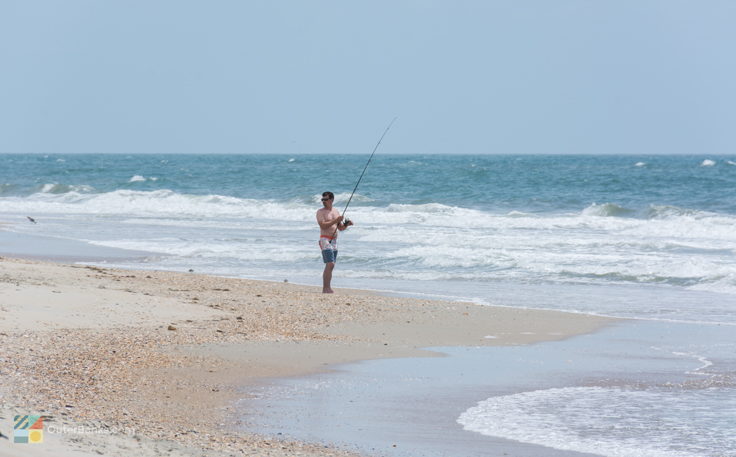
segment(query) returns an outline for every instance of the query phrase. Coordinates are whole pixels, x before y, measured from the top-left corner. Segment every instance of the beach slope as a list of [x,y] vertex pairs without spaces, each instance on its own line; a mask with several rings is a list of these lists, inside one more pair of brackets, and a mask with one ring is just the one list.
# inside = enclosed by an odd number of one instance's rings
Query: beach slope
[[[474,304],[379,296],[365,291],[339,290],[335,295],[324,295],[315,287],[185,273],[125,270],[7,258],[0,259],[0,431],[11,439],[0,439],[0,455],[193,455],[338,456],[351,454],[323,446],[272,439],[242,432],[232,405],[242,396],[242,386],[276,377],[299,375],[328,369],[333,364],[373,358],[439,355],[421,348],[443,346],[511,345],[561,339],[595,330],[611,320],[578,314],[482,306]],[[12,444],[13,415],[46,415],[44,443],[38,445]]]

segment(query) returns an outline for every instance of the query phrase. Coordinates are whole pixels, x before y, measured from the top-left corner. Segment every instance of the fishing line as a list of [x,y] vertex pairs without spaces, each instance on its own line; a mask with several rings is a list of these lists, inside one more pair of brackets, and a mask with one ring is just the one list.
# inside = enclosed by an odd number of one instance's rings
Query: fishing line
[[373,157],[375,153],[379,147],[383,139],[390,129],[393,124],[397,119],[395,116],[392,121],[388,125],[375,146],[355,186],[348,200],[342,213],[343,218],[359,185]]

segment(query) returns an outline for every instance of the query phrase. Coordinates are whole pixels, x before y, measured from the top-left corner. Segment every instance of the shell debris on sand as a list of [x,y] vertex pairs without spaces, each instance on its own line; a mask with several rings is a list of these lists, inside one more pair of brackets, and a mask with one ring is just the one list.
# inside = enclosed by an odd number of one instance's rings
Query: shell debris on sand
[[[267,456],[347,456],[356,454],[322,446],[263,437],[245,431],[232,404],[243,396],[239,390],[250,371],[273,361],[265,357],[239,364],[214,355],[203,356],[181,348],[211,345],[278,344],[294,342],[360,346],[364,352],[354,358],[381,356],[385,350],[464,344],[516,344],[506,338],[529,328],[538,335],[525,337],[532,342],[574,319],[583,331],[599,327],[605,319],[558,313],[483,307],[478,305],[380,296],[361,291],[344,291],[327,297],[317,288],[284,283],[207,276],[185,272],[136,271],[1,258],[2,274],[0,293],[19,290],[54,297],[53,307],[43,300],[37,310],[42,320],[59,325],[22,327],[8,324],[24,311],[4,302],[4,319],[0,319],[0,411],[37,412],[71,423],[92,423],[112,428],[134,430],[138,439],[171,442],[197,450],[193,455],[260,455]],[[487,335],[498,335],[497,339],[483,339]],[[75,315],[71,322],[65,314]]]
[[[150,272],[147,278],[136,278],[127,271],[51,264],[46,266],[57,274],[60,281],[95,290],[110,289],[157,296],[165,295],[183,301],[191,301],[193,292],[198,294],[198,306],[218,305],[218,309],[235,310],[228,316],[183,320],[176,324],[163,322],[142,326],[128,326],[98,329],[92,328],[72,328],[16,331],[4,328],[0,336],[0,343],[4,349],[0,359],[0,377],[4,394],[0,396],[0,408],[18,411],[34,411],[63,421],[137,431],[144,439],[171,441],[184,446],[232,455],[303,456],[349,456],[353,454],[318,445],[274,440],[216,425],[232,422],[232,402],[238,395],[230,385],[181,376],[170,376],[170,370],[204,369],[214,372],[227,366],[226,361],[161,350],[178,345],[258,340],[262,341],[329,338],[312,331],[311,324],[320,320],[315,316],[304,319],[306,312],[290,315],[287,303],[264,305],[254,300],[253,285],[234,280],[168,273]],[[40,283],[43,273],[28,274],[22,268],[17,275],[8,274],[3,282],[17,281],[20,286]],[[3,259],[4,264],[42,265],[32,261]],[[192,414],[192,403],[187,398],[193,393],[204,396],[195,402],[197,414]],[[256,285],[266,297],[273,294],[267,285]],[[54,287],[57,281],[45,281],[48,287]],[[207,292],[217,288],[216,296]]]

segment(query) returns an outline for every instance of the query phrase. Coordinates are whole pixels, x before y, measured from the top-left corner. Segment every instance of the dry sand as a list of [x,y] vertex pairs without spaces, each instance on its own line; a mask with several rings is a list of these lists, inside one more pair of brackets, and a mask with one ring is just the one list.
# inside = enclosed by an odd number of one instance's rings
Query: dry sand
[[[436,355],[420,348],[435,346],[512,345],[559,339],[595,330],[611,320],[605,318],[565,313],[482,306],[464,303],[385,297],[361,291],[339,290],[335,295],[324,295],[314,287],[183,273],[123,270],[4,258],[0,258],[0,423],[0,431],[11,440],[0,438],[0,455],[143,455],[352,456],[338,449],[302,443],[275,441],[240,431],[232,403],[242,395],[235,389],[268,377],[297,375],[327,369],[330,364],[373,358]],[[12,444],[12,416],[16,414],[42,414],[48,417],[43,445]]]

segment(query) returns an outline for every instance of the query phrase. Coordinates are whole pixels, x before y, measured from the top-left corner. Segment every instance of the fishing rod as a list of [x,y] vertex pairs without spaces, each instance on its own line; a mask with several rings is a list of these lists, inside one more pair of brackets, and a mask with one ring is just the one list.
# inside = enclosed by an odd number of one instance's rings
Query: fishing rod
[[[379,147],[383,139],[390,129],[393,124],[397,119],[399,117],[394,117],[388,125],[375,146],[355,186],[348,200],[342,213],[343,218],[344,217],[353,197],[375,153]],[[349,220],[343,219],[343,223],[350,222]]]

